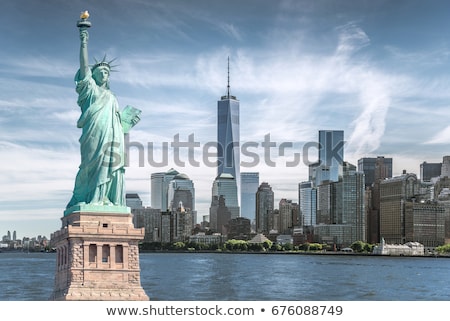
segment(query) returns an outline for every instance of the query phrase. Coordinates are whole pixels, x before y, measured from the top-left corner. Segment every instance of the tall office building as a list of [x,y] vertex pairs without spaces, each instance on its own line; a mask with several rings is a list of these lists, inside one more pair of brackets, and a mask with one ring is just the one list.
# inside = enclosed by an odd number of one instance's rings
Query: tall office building
[[307,181],[299,183],[299,208],[300,214],[302,219],[301,226],[311,226],[316,224],[316,218],[317,196],[317,189],[313,188],[313,183],[310,181]]
[[240,209],[239,211],[237,187],[235,178],[230,174],[223,173],[214,180],[212,188],[212,196],[214,201],[215,196],[218,200],[222,196],[224,200],[224,204],[231,213],[231,219],[239,217]]
[[151,207],[156,209],[160,209],[162,211],[167,211],[168,207],[168,190],[169,184],[175,176],[180,173],[172,168],[166,172],[152,173],[151,176]]
[[264,182],[259,186],[256,196],[256,232],[259,233],[268,234],[271,228],[270,219],[273,214],[274,210],[274,195],[273,191],[271,187],[268,183]]
[[365,177],[365,187],[371,187],[373,183],[377,180],[379,180],[392,177],[392,158],[386,158],[383,156],[379,156],[377,157],[370,157],[362,158],[358,160],[358,171],[364,173]]
[[259,185],[259,172],[242,172],[241,175],[241,217],[245,217],[249,219],[252,223],[255,221],[256,205],[256,193],[258,189]]
[[197,222],[197,212],[195,209],[195,190],[193,181],[185,174],[180,173],[175,176],[169,183],[168,190],[168,210],[175,211],[179,206],[180,202],[182,203],[185,210],[185,212],[189,212],[189,216],[192,220],[191,224],[193,228]]
[[143,204],[142,201],[137,193],[127,193],[125,198],[126,200],[126,205],[128,208],[129,206],[131,210],[143,208]]
[[450,156],[444,156],[443,159],[441,170],[441,177],[450,177]]
[[193,181],[185,174],[179,173],[169,182],[168,187],[168,206],[170,210],[174,210],[178,208],[181,200],[183,208],[187,208],[191,210],[191,211],[195,211],[195,190]]
[[405,229],[405,219],[406,209],[405,204],[410,201],[419,194],[420,185],[415,174],[409,174],[404,171],[403,175],[380,181],[380,238],[384,238],[387,243],[404,244],[406,240]]
[[344,131],[340,130],[319,130],[319,152],[318,154],[319,158],[317,163],[311,164],[309,168],[310,174],[310,178],[316,187],[327,181],[333,182],[337,182],[342,175],[342,168],[344,157]]
[[383,156],[378,156],[375,158],[362,158],[358,160],[358,171],[364,173],[364,177],[366,190],[366,205],[365,209],[366,213],[366,233],[367,241],[372,244],[380,242],[380,229],[379,224],[380,218],[379,214],[380,210],[380,182],[387,178],[392,178],[393,161],[392,158],[388,158]]
[[364,181],[364,173],[356,171],[356,166],[344,161],[342,167],[342,174],[338,182],[327,181],[317,187],[317,194],[316,225],[314,227],[314,234],[317,242],[333,243],[339,247],[348,246],[357,240],[366,242],[366,228],[365,207],[364,198],[365,194]]
[[336,183],[341,185],[342,201],[342,208],[338,216],[338,224],[346,224],[355,227],[354,234],[348,237],[350,239],[365,241],[367,240],[366,235],[366,226],[365,207],[364,198],[365,194],[364,177],[364,173],[357,171],[356,166],[344,161],[342,182]]
[[241,177],[240,172],[240,148],[239,144],[240,138],[239,115],[239,102],[236,97],[230,94],[229,60],[228,58],[228,73],[227,94],[221,97],[221,101],[218,101],[217,110],[217,153],[218,165],[217,178],[222,174],[229,174],[234,178],[238,194],[238,203],[240,196],[240,181]]
[[344,159],[344,130],[319,130],[319,159],[320,165],[324,165],[329,171],[329,177],[323,177],[324,181],[327,178],[331,181],[338,181],[340,176],[342,175],[342,167]]
[[278,232],[282,234],[292,234],[295,227],[299,227],[299,209],[298,204],[293,202],[290,200],[284,198],[279,201],[279,213]]
[[173,227],[173,231],[172,242],[188,242],[189,238],[192,234],[193,227],[192,224],[192,213],[190,209],[183,206],[183,202],[181,200],[178,205],[174,209],[172,212]]
[[441,175],[442,163],[430,163],[424,162],[420,164],[420,178],[422,182],[430,182],[434,178],[440,177]]

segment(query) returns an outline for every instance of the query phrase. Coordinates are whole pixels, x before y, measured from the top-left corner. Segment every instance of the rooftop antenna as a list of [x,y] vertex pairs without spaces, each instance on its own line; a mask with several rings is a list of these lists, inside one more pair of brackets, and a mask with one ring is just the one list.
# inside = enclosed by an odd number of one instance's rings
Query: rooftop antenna
[[224,99],[232,99],[236,100],[236,97],[231,95],[230,92],[230,59],[228,55],[228,71],[227,88],[227,94],[221,97],[222,101]]
[[228,57],[228,76],[227,91],[227,97],[229,100],[230,96],[230,70],[229,55]]

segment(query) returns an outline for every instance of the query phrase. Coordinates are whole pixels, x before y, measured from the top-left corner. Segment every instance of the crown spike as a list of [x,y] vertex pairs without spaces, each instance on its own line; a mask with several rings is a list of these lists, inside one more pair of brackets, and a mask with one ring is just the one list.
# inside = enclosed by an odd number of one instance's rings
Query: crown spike
[[107,67],[111,72],[114,72],[113,68],[117,67],[119,65],[112,65],[112,61],[113,62],[118,58],[115,58],[109,61],[107,61],[106,57],[107,59],[106,53],[100,62],[99,60],[98,60],[94,57],[95,62],[94,65],[92,65],[91,69],[92,71],[98,67],[103,66]]

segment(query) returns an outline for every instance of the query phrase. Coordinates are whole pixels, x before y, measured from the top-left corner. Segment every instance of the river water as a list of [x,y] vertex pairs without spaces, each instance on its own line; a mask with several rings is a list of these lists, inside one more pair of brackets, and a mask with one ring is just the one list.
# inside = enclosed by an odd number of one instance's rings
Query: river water
[[[380,257],[376,256],[331,255],[259,254],[180,253],[140,253],[141,284],[151,300],[164,301],[267,301],[271,300],[286,301],[436,301],[450,300],[450,259],[446,258]],[[54,253],[17,253],[2,252],[0,256],[0,301],[39,301],[46,300],[50,297],[53,287],[56,257]]]

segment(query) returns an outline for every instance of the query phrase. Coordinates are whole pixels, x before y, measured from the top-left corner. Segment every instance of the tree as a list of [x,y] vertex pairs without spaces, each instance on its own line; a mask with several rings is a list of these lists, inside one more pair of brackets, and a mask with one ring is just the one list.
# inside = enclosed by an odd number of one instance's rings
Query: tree
[[354,252],[362,252],[364,251],[365,243],[361,241],[356,241],[352,243],[350,247]]
[[450,244],[446,244],[441,246],[436,247],[436,251],[439,253],[450,253]]

